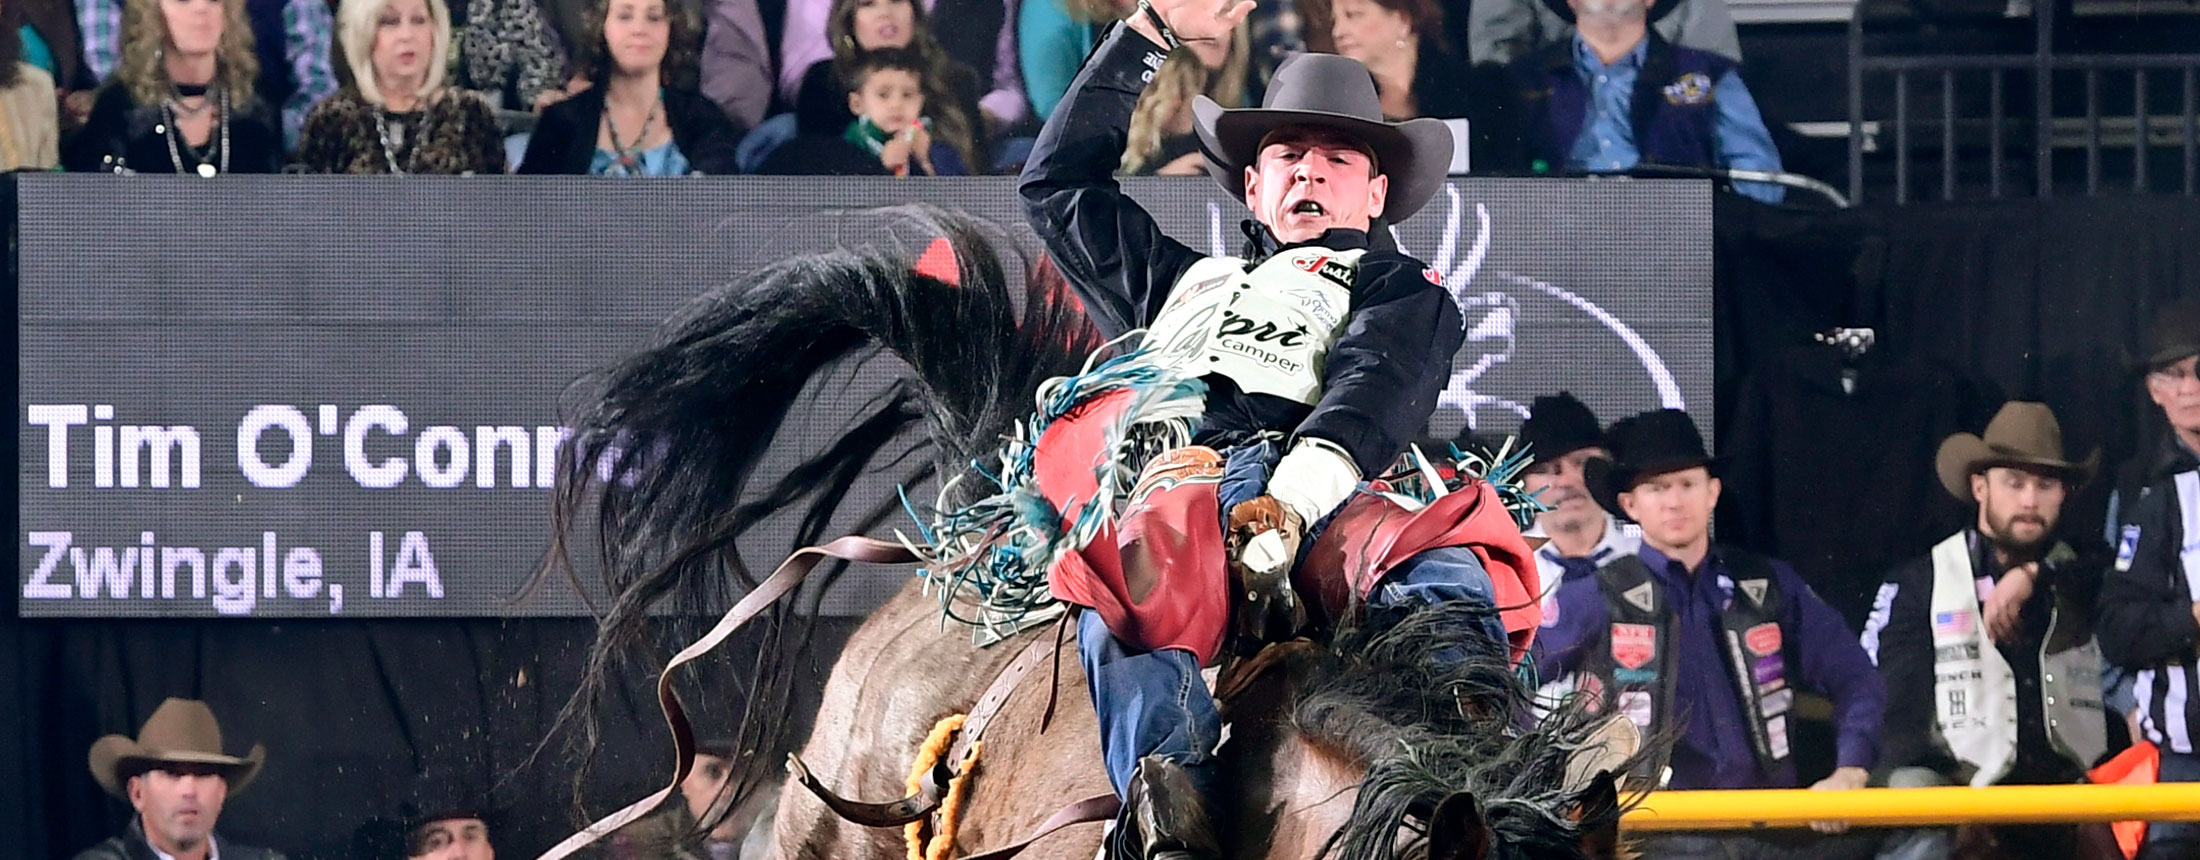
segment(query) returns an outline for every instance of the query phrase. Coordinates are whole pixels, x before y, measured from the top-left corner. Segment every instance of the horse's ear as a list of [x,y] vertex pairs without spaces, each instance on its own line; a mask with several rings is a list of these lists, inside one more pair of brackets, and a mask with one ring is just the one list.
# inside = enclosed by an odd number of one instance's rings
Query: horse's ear
[[1616,786],[1616,775],[1608,769],[1597,773],[1576,797],[1571,813],[1574,822],[1587,824],[1590,828],[1584,832],[1580,845],[1583,856],[1600,860],[1619,857],[1619,835],[1620,803]]
[[1488,860],[1491,848],[1491,835],[1477,803],[1471,793],[1453,792],[1440,801],[1430,819],[1429,860]]

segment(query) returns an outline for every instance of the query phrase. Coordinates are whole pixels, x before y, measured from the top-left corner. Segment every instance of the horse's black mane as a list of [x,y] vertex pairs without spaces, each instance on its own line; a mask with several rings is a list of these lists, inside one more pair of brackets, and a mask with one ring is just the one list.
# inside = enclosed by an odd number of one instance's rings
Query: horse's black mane
[[[1614,825],[1625,806],[1601,802],[1588,786],[1569,792],[1563,784],[1569,759],[1599,722],[1586,712],[1583,702],[1569,701],[1539,723],[1530,716],[1531,689],[1511,667],[1507,643],[1490,641],[1478,620],[1490,607],[1453,603],[1370,614],[1362,624],[1339,631],[1299,680],[1294,718],[1297,729],[1312,741],[1356,757],[1369,768],[1347,825],[1325,848],[1344,860],[1395,860],[1400,854],[1397,836],[1403,827],[1422,827],[1440,800],[1459,791],[1474,796],[1503,858],[1577,858],[1583,838]],[[1415,842],[1411,853],[1426,851],[1426,841]]]

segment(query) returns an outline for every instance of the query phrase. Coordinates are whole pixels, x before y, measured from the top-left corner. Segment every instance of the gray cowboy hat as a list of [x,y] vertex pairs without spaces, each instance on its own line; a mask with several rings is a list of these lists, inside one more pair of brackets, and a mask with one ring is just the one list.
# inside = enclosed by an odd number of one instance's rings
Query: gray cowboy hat
[[224,754],[220,728],[210,708],[203,701],[167,698],[144,723],[136,740],[116,733],[101,737],[90,748],[88,758],[93,778],[110,794],[127,799],[123,769],[170,763],[215,766],[227,782],[229,793],[237,793],[257,776],[264,762],[265,746],[256,744],[244,758]]
[[2142,353],[2133,363],[2139,371],[2148,372],[2200,353],[2200,301],[2184,299],[2174,302],[2157,313],[2149,326],[2142,344]]
[[2097,449],[2082,462],[2066,459],[2059,423],[2046,403],[2012,402],[2005,404],[1990,421],[1982,435],[1958,433],[1943,441],[1936,454],[1936,470],[1945,490],[1963,502],[1975,501],[1969,476],[1995,466],[2013,466],[2059,473],[2073,486],[2085,483],[2096,470],[2102,453]]
[[1362,63],[1340,55],[1303,53],[1290,56],[1280,62],[1259,108],[1227,109],[1202,94],[1194,100],[1195,127],[1211,175],[1232,196],[1243,199],[1245,168],[1255,163],[1263,139],[1275,129],[1292,126],[1310,126],[1334,129],[1366,144],[1374,151],[1378,170],[1390,179],[1383,219],[1392,223],[1402,221],[1422,208],[1443,184],[1453,153],[1452,129],[1439,119],[1420,118],[1395,123],[1384,121],[1373,78]]

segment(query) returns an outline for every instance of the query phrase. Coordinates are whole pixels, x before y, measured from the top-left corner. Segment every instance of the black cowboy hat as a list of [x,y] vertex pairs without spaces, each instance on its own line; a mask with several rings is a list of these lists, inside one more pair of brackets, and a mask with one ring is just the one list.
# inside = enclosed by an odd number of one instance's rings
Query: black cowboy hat
[[1195,126],[1210,175],[1237,199],[1244,196],[1244,169],[1255,162],[1262,142],[1269,133],[1282,127],[1309,126],[1334,129],[1366,144],[1373,150],[1379,171],[1390,179],[1383,219],[1395,224],[1417,212],[1441,188],[1453,154],[1452,130],[1442,120],[1423,118],[1394,123],[1384,121],[1372,76],[1359,61],[1340,55],[1304,53],[1288,57],[1279,64],[1259,108],[1227,109],[1202,94],[1194,100]]
[[1663,409],[1644,413],[1617,422],[1606,435],[1606,444],[1614,457],[1595,459],[1586,464],[1584,478],[1589,491],[1603,509],[1625,520],[1626,516],[1618,502],[1619,494],[1630,491],[1642,481],[1667,473],[1702,466],[1716,476],[1725,460],[1708,454],[1695,423],[1687,413],[1677,409]]
[[1538,397],[1531,404],[1529,417],[1520,424],[1518,436],[1530,455],[1538,462],[1554,461],[1575,451],[1604,444],[1603,433],[1596,417],[1588,407],[1568,392],[1563,391],[1557,394]]
[[[1679,4],[1679,0],[1652,0],[1647,16],[1648,22],[1655,23],[1674,11]],[[1569,24],[1576,23],[1576,16],[1568,0],[1543,0],[1545,6],[1560,18]]]
[[2149,325],[2142,343],[2142,351],[2134,363],[2140,372],[2149,372],[2185,358],[2200,354],[2200,303],[2190,299],[2182,299],[2172,303],[2157,313]]

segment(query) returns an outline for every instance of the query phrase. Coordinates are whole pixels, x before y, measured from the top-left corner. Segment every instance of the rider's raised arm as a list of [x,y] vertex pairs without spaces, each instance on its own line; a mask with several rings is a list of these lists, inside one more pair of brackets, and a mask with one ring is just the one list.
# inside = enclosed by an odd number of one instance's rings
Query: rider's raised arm
[[1029,221],[1101,330],[1108,338],[1148,324],[1163,305],[1175,280],[1202,255],[1163,234],[1146,211],[1123,194],[1113,175],[1125,148],[1129,121],[1140,94],[1167,54],[1162,47],[1135,31],[1120,25],[1112,28],[1085,63],[1041,131],[1019,182]]

